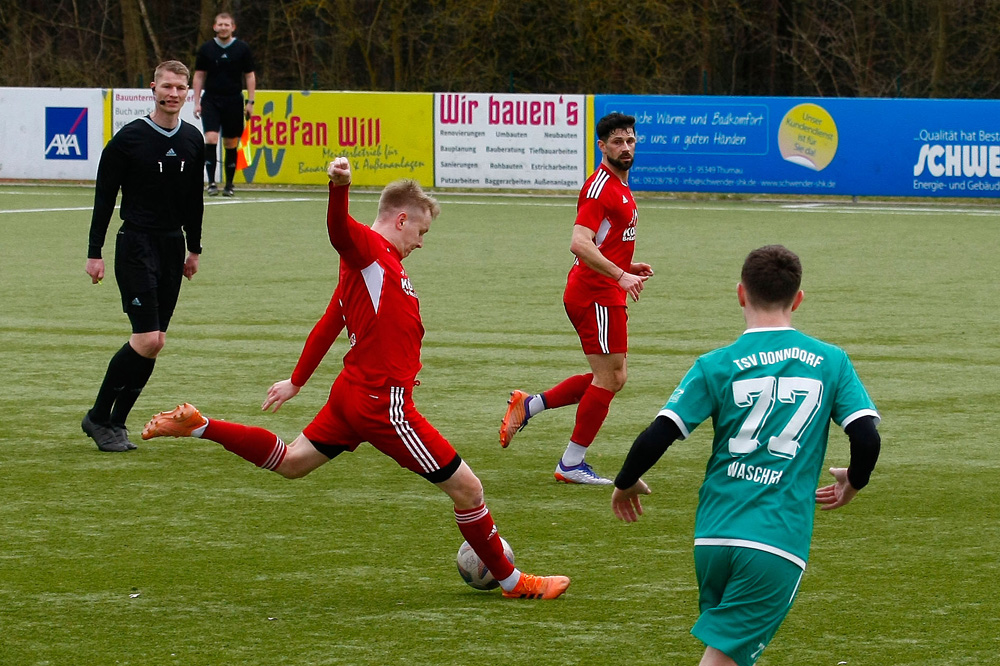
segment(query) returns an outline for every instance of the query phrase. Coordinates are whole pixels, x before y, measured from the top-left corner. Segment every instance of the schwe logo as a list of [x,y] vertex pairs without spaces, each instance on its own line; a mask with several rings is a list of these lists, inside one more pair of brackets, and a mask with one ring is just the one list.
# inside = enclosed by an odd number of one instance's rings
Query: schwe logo
[[46,107],[46,121],[45,138],[46,146],[44,156],[46,160],[88,160],[88,143],[87,108],[51,107]]

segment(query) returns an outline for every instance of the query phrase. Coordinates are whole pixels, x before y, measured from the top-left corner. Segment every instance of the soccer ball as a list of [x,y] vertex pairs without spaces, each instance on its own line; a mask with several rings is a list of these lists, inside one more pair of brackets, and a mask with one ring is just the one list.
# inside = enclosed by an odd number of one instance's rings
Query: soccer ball
[[[468,542],[464,541],[458,551],[456,561],[459,573],[464,581],[473,588],[481,590],[490,590],[499,586],[499,582],[490,572]],[[501,536],[500,538],[505,556],[513,565],[515,557],[510,545]]]

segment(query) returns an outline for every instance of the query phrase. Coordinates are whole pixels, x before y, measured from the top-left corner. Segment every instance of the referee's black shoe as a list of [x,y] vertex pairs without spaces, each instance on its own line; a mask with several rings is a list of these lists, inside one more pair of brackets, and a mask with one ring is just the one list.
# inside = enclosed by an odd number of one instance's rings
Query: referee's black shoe
[[219,192],[217,185],[214,183],[209,183],[207,190],[207,196],[218,196]]
[[129,447],[119,438],[111,426],[103,425],[94,422],[87,411],[81,423],[82,431],[93,439],[100,450],[107,452],[121,452],[128,451]]
[[112,429],[115,435],[122,444],[129,450],[133,450],[138,448],[135,444],[131,442],[128,436],[128,431],[126,427],[119,425],[112,425]]

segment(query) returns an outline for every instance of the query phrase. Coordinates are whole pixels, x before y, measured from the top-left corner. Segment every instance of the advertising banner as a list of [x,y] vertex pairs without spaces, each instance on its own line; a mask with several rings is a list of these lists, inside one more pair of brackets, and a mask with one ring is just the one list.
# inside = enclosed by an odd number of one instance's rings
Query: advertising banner
[[944,100],[637,96],[595,96],[594,113],[597,118],[616,110],[636,116],[638,141],[636,160],[629,176],[632,190],[749,193],[967,197],[1000,197],[1000,100]]
[[[248,168],[237,172],[236,182],[283,184],[321,184],[327,182],[326,167],[334,157],[345,155],[351,159],[354,184],[368,186],[380,186],[402,177],[414,178],[426,186],[433,182],[430,94],[257,91],[255,101],[260,112],[249,119],[251,158]],[[115,89],[112,96],[111,131],[116,132],[126,123],[151,111],[154,102],[149,89]],[[193,91],[181,111],[181,118],[201,129],[201,121],[194,117]]]
[[27,88],[0,88],[0,108],[4,109],[0,117],[0,179],[77,180],[91,180],[95,178],[103,144],[104,92],[100,89]]
[[[151,88],[134,88],[132,89],[114,89],[110,91],[110,99],[111,105],[109,117],[108,139],[119,131],[123,126],[136,119],[151,114],[155,105]],[[201,131],[201,121],[194,118],[194,112],[193,91],[189,89],[185,103],[180,112],[180,118],[184,121],[192,124]]]
[[426,186],[433,186],[432,94],[418,93],[317,92],[256,91],[254,107],[260,111],[249,120],[251,155],[250,165],[241,172],[245,180],[252,183],[319,184],[329,182],[326,173],[328,162],[339,156],[348,156],[352,167],[352,181],[355,185],[379,187],[399,178],[411,178]]
[[471,93],[439,93],[434,95],[434,146],[435,186],[440,187],[507,189],[576,189],[582,185],[586,177],[585,145],[589,134],[584,95],[534,95]]

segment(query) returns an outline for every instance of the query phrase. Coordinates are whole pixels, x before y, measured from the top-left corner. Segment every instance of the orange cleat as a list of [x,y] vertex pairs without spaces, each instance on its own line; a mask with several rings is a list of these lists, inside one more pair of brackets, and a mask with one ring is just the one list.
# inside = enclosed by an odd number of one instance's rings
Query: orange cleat
[[503,448],[508,447],[513,438],[514,434],[524,428],[528,420],[528,416],[526,410],[526,400],[531,396],[527,393],[520,390],[515,390],[510,393],[511,397],[508,401],[508,406],[500,427],[499,436],[500,443]]
[[188,437],[197,429],[207,424],[208,420],[192,405],[187,402],[172,410],[156,414],[144,427],[141,436],[144,441],[156,437]]
[[568,587],[571,581],[569,577],[563,576],[537,576],[521,572],[521,576],[514,590],[508,592],[503,590],[503,596],[509,598],[540,599],[554,599],[560,596]]

